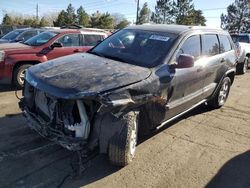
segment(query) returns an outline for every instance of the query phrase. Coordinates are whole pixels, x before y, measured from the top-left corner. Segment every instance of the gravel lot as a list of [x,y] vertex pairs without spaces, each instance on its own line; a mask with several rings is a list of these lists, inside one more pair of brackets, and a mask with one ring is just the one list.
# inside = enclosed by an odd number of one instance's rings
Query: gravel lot
[[225,106],[220,109],[211,111],[203,105],[194,110],[190,113],[166,126],[156,134],[153,134],[138,145],[136,158],[132,164],[122,169],[111,166],[105,156],[99,155],[94,157],[85,164],[85,170],[82,175],[76,176],[76,169],[75,164],[77,160],[76,154],[68,151],[42,138],[36,133],[26,127],[26,122],[17,106],[18,101],[15,96],[15,92],[8,87],[0,84],[0,187],[34,187],[38,188],[43,187],[79,187],[83,186],[92,187],[187,187],[193,188],[198,187],[225,187],[227,188],[250,187],[250,71],[242,76],[237,76],[231,89],[231,93]]

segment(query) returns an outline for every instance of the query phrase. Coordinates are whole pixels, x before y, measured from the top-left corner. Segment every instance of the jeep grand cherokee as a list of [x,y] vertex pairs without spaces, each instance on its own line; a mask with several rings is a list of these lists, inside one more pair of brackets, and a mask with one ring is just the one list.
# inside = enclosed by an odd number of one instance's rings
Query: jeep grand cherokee
[[221,107],[226,101],[229,93],[230,87],[234,80],[236,61],[236,56],[232,40],[227,32],[219,29],[211,29],[204,27],[195,27],[171,25],[142,25],[138,26],[131,26],[117,32],[86,53],[80,53],[49,61],[29,68],[26,74],[26,81],[20,106],[28,120],[29,126],[50,139],[71,150],[80,150],[91,151],[98,147],[101,153],[107,153],[111,162],[116,165],[124,166],[131,162],[135,154],[138,134],[143,134],[159,127],[199,105],[205,103],[215,108]]

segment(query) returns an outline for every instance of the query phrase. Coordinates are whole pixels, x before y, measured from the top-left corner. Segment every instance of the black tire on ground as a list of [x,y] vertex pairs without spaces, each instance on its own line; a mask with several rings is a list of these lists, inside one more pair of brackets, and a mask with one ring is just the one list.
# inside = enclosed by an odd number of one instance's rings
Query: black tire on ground
[[231,85],[231,81],[229,77],[225,77],[220,85],[218,90],[212,99],[211,99],[207,102],[208,106],[212,107],[213,108],[218,108],[222,107],[225,103],[228,97],[230,90]]
[[129,112],[129,113],[125,115],[123,120],[120,122],[124,124],[120,134],[116,134],[110,139],[109,143],[108,154],[111,164],[118,166],[122,166],[122,167],[127,165],[131,162],[135,155],[135,152],[137,141],[138,124],[137,115],[135,112]]
[[15,68],[13,74],[13,84],[14,84],[16,88],[21,89],[23,86],[24,82],[24,78],[25,70],[31,66],[33,65],[31,64],[24,64],[22,65],[21,65]]
[[248,61],[246,60],[245,59],[244,63],[242,63],[238,64],[237,69],[237,73],[240,74],[245,74],[248,68],[247,69],[248,65]]

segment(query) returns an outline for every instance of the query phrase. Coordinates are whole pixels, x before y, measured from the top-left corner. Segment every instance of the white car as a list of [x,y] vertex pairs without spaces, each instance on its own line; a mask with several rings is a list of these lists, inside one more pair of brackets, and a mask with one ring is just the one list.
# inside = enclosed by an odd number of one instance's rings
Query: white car
[[249,70],[250,66],[250,34],[232,34],[231,36],[236,46],[238,58],[237,69],[237,73],[241,74],[245,74],[248,68]]

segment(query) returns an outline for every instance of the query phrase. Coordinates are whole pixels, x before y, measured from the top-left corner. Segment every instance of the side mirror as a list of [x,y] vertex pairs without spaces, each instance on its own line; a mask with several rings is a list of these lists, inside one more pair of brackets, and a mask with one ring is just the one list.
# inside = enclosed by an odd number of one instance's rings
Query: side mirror
[[175,68],[181,69],[185,68],[189,68],[194,66],[194,57],[190,55],[186,54],[181,54],[178,59],[177,61],[177,65],[175,65]]
[[50,47],[51,49],[63,47],[62,43],[56,42],[54,42]]

